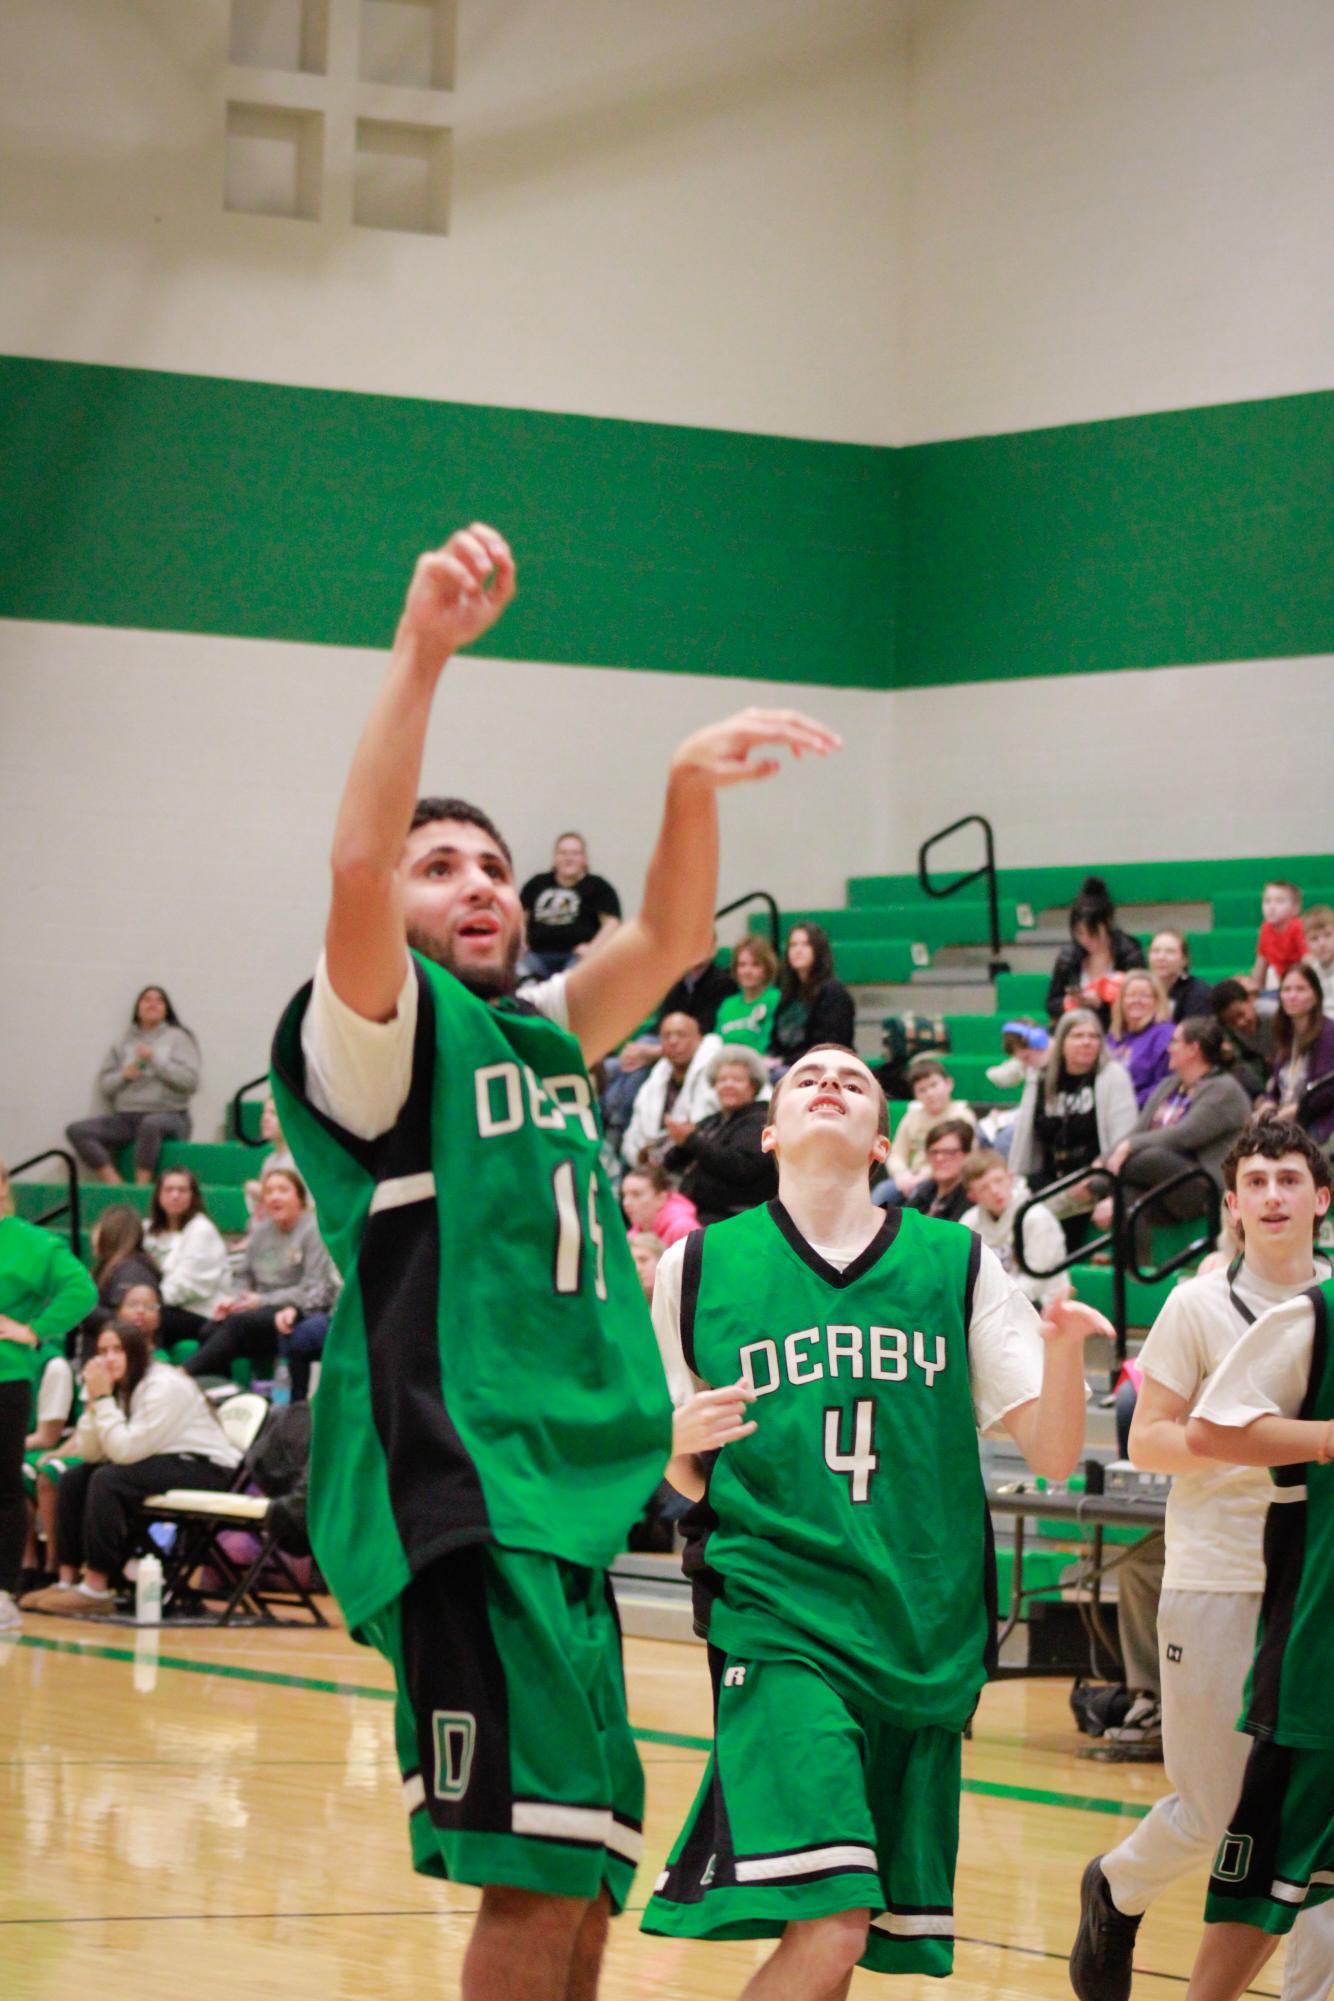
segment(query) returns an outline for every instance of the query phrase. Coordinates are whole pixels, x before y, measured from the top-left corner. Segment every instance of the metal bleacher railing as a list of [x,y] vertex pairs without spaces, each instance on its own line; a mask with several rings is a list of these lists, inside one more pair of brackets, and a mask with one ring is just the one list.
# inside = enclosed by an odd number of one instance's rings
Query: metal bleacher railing
[[754,902],[763,902],[767,907],[770,936],[774,951],[781,958],[781,927],[779,907],[771,893],[763,890],[755,890],[744,894],[718,909],[714,914],[715,922]]
[[[959,892],[981,878],[986,878],[990,951],[989,975],[993,978],[1010,969],[1002,954],[998,889],[993,830],[990,822],[983,815],[974,813],[962,817],[931,836],[920,846],[918,854],[918,882],[925,895],[937,899],[945,899]],[[936,885],[931,880],[927,858],[933,847],[960,829],[975,824],[984,831],[984,859],[978,867],[944,885]]]
[[65,1218],[71,1248],[76,1257],[80,1254],[81,1232],[80,1200],[77,1165],[74,1155],[65,1149],[52,1148],[14,1164],[9,1170],[11,1178],[16,1180],[29,1169],[40,1166],[49,1161],[58,1161],[64,1172],[66,1191],[64,1198],[28,1220],[44,1227]]
[[[1027,1261],[1023,1245],[1024,1224],[1029,1211],[1067,1189],[1090,1180],[1090,1169],[1077,1169],[1030,1196],[1015,1215],[1014,1250],[1019,1267],[1032,1278],[1052,1277],[1105,1251],[1110,1252],[1113,1281],[1113,1322],[1115,1333],[1115,1359],[1112,1387],[1127,1354],[1129,1277],[1146,1286],[1155,1285],[1213,1248],[1221,1223],[1221,1198],[1218,1184],[1204,1167],[1192,1166],[1128,1199],[1121,1175],[1106,1177],[1113,1206],[1111,1225],[1103,1234],[1086,1240],[1054,1266],[1038,1270]],[[1198,1184],[1204,1197],[1203,1233],[1156,1266],[1142,1266],[1136,1246],[1138,1224],[1167,1194]]]

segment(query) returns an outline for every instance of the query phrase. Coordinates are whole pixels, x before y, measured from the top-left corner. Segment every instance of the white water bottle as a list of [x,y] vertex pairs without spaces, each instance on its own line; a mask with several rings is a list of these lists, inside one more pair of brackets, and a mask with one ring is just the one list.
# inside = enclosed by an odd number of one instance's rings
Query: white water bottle
[[135,1617],[137,1625],[160,1626],[163,1588],[163,1571],[161,1562],[157,1555],[149,1554],[139,1560],[135,1585]]

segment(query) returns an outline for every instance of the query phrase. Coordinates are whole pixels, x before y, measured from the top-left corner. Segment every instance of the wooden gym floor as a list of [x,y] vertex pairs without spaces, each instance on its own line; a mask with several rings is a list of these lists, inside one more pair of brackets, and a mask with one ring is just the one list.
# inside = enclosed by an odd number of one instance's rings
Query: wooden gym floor
[[[0,1637],[0,1984],[8,2001],[225,2001],[250,1991],[276,2001],[453,1996],[475,1893],[414,1877],[408,1863],[384,1662],[337,1631],[164,1632],[28,1616],[22,1635]],[[1103,1766],[1080,1759],[1063,1683],[1028,1680],[988,1688],[966,1751],[954,1982],[854,1976],[852,1996],[897,2001],[1037,2001],[1069,1995],[1065,1969],[1084,1860],[1114,1843],[1165,1786],[1160,1766]],[[696,1646],[632,1639],[627,1644],[630,1701],[649,1783],[646,1852],[631,1906],[639,1910],[696,1787],[710,1724],[705,1656]],[[605,2001],[692,2001],[735,1996],[767,1948],[761,1944],[710,1945],[645,1938],[630,1916],[614,1926],[602,1988]],[[1144,1922],[1137,1954],[1136,2001],[1180,1997],[1199,1936],[1203,1880],[1164,1897]],[[1253,1992],[1277,1995],[1282,1962],[1273,1960]]]

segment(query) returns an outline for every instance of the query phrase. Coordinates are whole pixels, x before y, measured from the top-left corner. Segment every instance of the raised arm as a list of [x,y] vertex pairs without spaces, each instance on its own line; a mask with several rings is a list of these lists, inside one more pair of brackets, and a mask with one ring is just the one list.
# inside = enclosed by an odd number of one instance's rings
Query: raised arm
[[751,709],[697,732],[681,743],[670,764],[662,823],[648,870],[639,912],[570,972],[567,985],[568,1020],[590,1063],[614,1048],[656,1005],[676,979],[711,950],[718,867],[718,791],[724,787],[771,777],[781,766],[776,755],[752,755],[768,747],[788,747],[796,758],[807,752],[823,756],[842,746],[837,735],[797,711]]
[[358,743],[340,806],[332,852],[332,898],[325,939],[329,975],[337,997],[368,1020],[387,1021],[393,1016],[405,969],[404,925],[397,869],[418,792],[425,738],[436,685],[451,654],[484,634],[501,615],[515,594],[515,567],[508,545],[495,530],[477,522],[418,559],[395,639],[389,669]]

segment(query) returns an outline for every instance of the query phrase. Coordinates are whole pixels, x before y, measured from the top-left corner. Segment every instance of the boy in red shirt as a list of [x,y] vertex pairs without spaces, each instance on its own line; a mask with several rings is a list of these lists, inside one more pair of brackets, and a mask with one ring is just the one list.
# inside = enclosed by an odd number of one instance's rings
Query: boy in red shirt
[[1257,955],[1248,983],[1254,992],[1277,987],[1288,970],[1304,960],[1308,948],[1300,915],[1301,893],[1297,886],[1287,881],[1273,880],[1265,884],[1262,896],[1262,921],[1257,940]]

